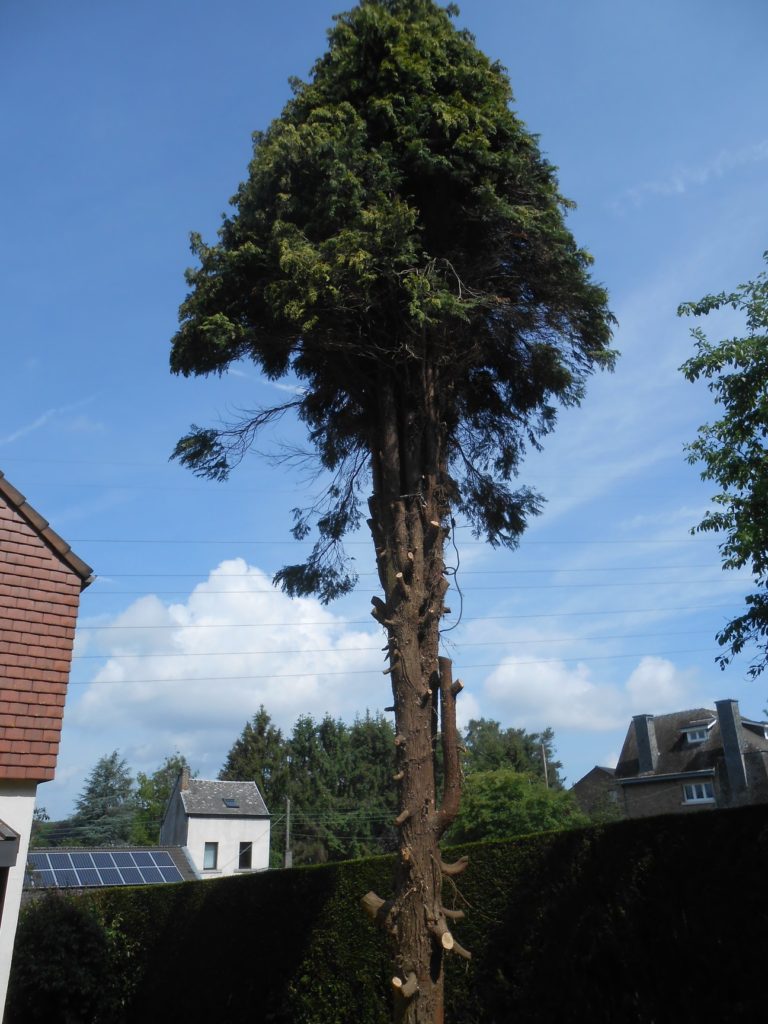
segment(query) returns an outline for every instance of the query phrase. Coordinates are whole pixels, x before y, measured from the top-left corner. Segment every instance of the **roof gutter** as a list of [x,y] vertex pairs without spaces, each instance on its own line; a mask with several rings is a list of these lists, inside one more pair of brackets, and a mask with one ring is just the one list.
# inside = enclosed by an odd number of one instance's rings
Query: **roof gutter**
[[715,768],[701,770],[663,774],[650,775],[641,777],[616,778],[616,782],[622,785],[632,785],[657,782],[662,781],[673,781],[677,780],[707,777],[713,777],[715,774]]

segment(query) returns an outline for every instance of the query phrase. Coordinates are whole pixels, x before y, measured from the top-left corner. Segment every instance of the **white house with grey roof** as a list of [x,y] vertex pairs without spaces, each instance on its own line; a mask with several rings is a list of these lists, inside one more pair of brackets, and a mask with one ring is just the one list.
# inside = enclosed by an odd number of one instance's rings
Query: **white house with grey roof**
[[211,878],[268,869],[269,864],[270,834],[270,815],[255,782],[243,782],[193,779],[186,768],[179,776],[168,803],[161,828],[160,841],[163,846],[182,846],[200,878]]

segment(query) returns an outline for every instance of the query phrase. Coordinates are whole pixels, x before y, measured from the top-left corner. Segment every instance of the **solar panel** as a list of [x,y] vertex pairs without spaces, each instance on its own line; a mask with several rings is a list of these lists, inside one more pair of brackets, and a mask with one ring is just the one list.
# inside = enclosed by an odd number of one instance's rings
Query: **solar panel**
[[142,872],[137,867],[123,867],[121,871],[125,884],[132,885],[139,885],[143,884]]
[[33,888],[52,887],[82,888],[87,887],[157,884],[182,881],[183,877],[167,850],[154,851],[121,849],[110,852],[102,851],[45,852],[37,851],[29,852],[27,884]]
[[92,854],[83,852],[84,853],[72,853],[71,858],[73,866],[77,869],[88,868],[93,868],[94,864]]

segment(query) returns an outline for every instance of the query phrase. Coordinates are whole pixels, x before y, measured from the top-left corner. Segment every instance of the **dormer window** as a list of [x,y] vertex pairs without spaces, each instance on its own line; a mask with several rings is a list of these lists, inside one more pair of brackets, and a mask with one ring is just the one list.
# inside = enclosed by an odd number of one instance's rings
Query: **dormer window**
[[715,718],[708,720],[701,720],[690,722],[688,726],[683,727],[681,731],[686,743],[690,745],[693,745],[705,742],[715,722]]
[[689,744],[694,744],[704,742],[707,738],[707,730],[704,728],[698,728],[694,729],[685,730],[686,739]]

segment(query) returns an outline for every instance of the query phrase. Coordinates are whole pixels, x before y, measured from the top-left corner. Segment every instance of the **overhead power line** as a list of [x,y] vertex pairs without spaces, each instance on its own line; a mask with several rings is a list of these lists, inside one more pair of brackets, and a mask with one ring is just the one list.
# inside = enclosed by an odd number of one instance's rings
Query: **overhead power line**
[[[143,538],[71,538],[70,542],[74,544],[105,544],[156,545],[171,546],[215,545],[270,546],[289,545],[293,547],[299,545],[310,546],[314,544],[313,540],[298,540],[288,537],[277,539],[247,539]],[[712,541],[698,537],[685,536],[678,539],[632,539],[616,540],[594,539],[538,540],[524,539],[526,545],[549,546],[593,545],[598,546],[654,545],[671,544],[704,544]],[[371,540],[344,540],[344,546],[361,546],[370,547]],[[464,540],[462,546],[488,546],[485,540]],[[460,525],[455,529],[470,529],[470,525]]]
[[[724,576],[714,579],[682,580],[654,580],[611,582],[552,584],[535,584],[529,585],[512,583],[498,586],[480,586],[462,587],[464,593],[517,590],[574,589],[611,588],[619,587],[682,586],[694,585],[727,584],[753,581],[751,576]],[[254,595],[280,593],[279,588],[274,587],[267,589],[220,590],[207,590],[195,596],[202,597],[231,595]],[[149,596],[146,589],[137,591],[112,591],[96,592],[91,596]],[[188,590],[151,590],[151,596],[168,596],[178,594],[187,594]],[[381,588],[357,588],[356,592],[360,594],[379,593]]]
[[[461,568],[462,576],[471,575],[561,574],[612,572],[684,571],[695,569],[712,569],[712,562],[681,565],[652,565],[568,568],[553,567],[545,568],[485,569],[474,570]],[[96,578],[95,583],[104,582],[103,578],[198,578],[214,575],[209,568],[202,572],[194,573],[156,572],[151,570],[135,573],[127,573],[104,571],[101,576]],[[241,578],[252,578],[253,572],[228,573],[215,577],[224,579]],[[359,571],[355,574],[361,577],[379,575],[374,571]]]
[[[226,681],[248,681],[263,679],[306,678],[312,676],[333,676],[374,675],[381,674],[380,670],[374,669],[342,670],[327,671],[320,669],[314,672],[308,671],[289,673],[250,673],[246,675],[160,678],[80,681],[71,680],[69,685],[92,685],[96,687],[107,685],[175,683],[218,683]],[[671,655],[710,652],[714,655],[716,651],[710,648],[696,648],[662,651],[644,651],[618,654],[518,661],[513,662],[515,666],[526,666],[616,660],[639,657],[653,657]],[[485,668],[499,668],[501,663],[495,662],[461,666],[463,671]]]
[[[282,649],[235,651],[188,652],[153,652],[147,653],[74,655],[72,660],[111,660],[165,658],[232,657],[328,653],[329,654],[369,652],[381,651],[380,646],[362,647]],[[585,641],[599,641],[672,636],[688,636],[706,634],[711,634],[711,629],[694,630],[657,633],[625,634],[618,635],[608,634],[593,636],[512,640],[466,642],[460,641],[451,641],[458,648],[528,645],[533,646],[556,643],[573,643]]]
[[[119,625],[78,625],[78,631],[141,630],[151,630],[172,629],[177,630],[235,628],[302,628],[308,626],[319,626],[334,627],[350,625],[370,625],[370,619],[354,620],[330,619],[332,620],[304,621],[295,623],[277,622],[235,623],[208,623],[186,624],[180,622],[162,625],[123,624]],[[488,621],[543,618],[564,618],[568,617],[623,614],[651,614],[675,612],[692,612],[728,609],[733,607],[729,604],[716,605],[671,607],[657,606],[650,608],[594,610],[559,612],[495,615],[464,617],[464,622],[475,621]]]

